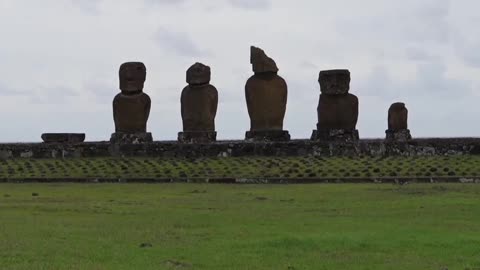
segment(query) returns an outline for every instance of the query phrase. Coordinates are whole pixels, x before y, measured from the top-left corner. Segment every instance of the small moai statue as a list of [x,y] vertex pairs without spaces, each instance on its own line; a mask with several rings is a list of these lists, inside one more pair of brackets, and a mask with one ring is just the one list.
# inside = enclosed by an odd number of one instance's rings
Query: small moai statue
[[183,90],[181,96],[181,112],[183,123],[183,132],[179,132],[178,137],[178,142],[191,143],[204,143],[211,142],[216,140],[215,123],[215,119],[218,103],[218,92],[216,88],[209,83],[211,78],[211,71],[209,67],[201,63],[195,63],[186,71],[186,80],[188,84]]
[[411,140],[411,136],[410,131],[408,128],[408,111],[404,103],[398,102],[397,103],[393,103],[390,107],[388,111],[388,128],[386,131],[386,140],[388,141],[405,142]]
[[146,132],[151,105],[151,100],[149,96],[143,92],[144,84],[146,77],[146,68],[144,64],[140,62],[129,62],[121,64],[119,71],[119,81],[121,93],[117,94],[113,101],[113,116],[115,124],[115,133],[112,134],[110,141],[113,143],[140,143],[149,142],[153,141],[151,133]]
[[285,80],[277,74],[278,70],[277,66],[274,60],[268,57],[262,49],[252,46],[250,60],[254,74],[247,81],[245,87],[245,93],[247,106],[251,124],[250,131],[246,131],[246,140],[257,141],[286,141],[290,140],[289,132],[283,129],[283,123],[286,109],[288,89]]
[[353,142],[359,140],[358,130],[356,130],[356,126],[358,118],[358,98],[354,95],[348,93],[350,88],[350,72],[344,68],[337,70],[328,70],[319,72],[319,80],[321,92],[317,109],[318,117],[317,130],[314,130],[311,139],[314,140],[324,140],[349,141]]

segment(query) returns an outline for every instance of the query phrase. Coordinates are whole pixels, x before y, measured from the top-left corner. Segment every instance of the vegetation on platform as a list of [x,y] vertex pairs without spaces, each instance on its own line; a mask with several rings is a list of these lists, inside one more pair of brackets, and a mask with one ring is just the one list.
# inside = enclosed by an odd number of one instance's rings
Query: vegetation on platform
[[480,156],[418,156],[414,157],[327,157],[249,157],[184,159],[178,158],[87,158],[57,159],[9,159],[0,161],[0,179],[36,178],[57,178],[61,179],[78,178],[198,178],[280,178],[291,179],[314,178],[367,178],[400,177],[412,178],[419,177],[480,177]]

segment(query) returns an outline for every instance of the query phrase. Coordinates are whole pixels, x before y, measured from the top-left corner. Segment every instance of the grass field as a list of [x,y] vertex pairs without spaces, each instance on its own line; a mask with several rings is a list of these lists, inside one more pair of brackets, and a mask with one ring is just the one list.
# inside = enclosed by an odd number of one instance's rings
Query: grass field
[[381,157],[359,157],[355,158],[343,157],[248,157],[184,159],[180,158],[96,158],[48,159],[14,159],[0,160],[0,179],[54,178],[59,179],[82,178],[175,178],[279,178],[283,179],[324,178],[366,178],[399,177],[411,178],[422,177],[480,177],[480,156],[452,156],[445,156]]
[[480,185],[468,184],[429,184],[393,185],[387,184],[283,185],[133,184],[0,184],[0,269],[287,269],[428,269],[439,270],[452,269],[471,270],[480,269]]

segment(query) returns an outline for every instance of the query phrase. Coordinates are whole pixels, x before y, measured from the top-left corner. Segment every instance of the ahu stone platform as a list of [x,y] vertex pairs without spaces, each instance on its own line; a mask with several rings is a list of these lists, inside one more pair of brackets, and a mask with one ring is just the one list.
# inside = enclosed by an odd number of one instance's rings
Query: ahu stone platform
[[19,158],[75,158],[114,157],[174,157],[187,158],[212,157],[276,156],[282,157],[291,156],[316,156],[320,157],[339,156],[406,156],[447,155],[480,155],[480,138],[426,138],[424,139],[414,139],[407,142],[392,142],[381,139],[362,139],[355,142],[296,140],[285,142],[261,142],[235,141],[220,141],[209,143],[186,144],[173,141],[155,141],[150,143],[130,144],[117,144],[106,141],[98,142],[66,143],[8,143],[0,144],[0,159]]

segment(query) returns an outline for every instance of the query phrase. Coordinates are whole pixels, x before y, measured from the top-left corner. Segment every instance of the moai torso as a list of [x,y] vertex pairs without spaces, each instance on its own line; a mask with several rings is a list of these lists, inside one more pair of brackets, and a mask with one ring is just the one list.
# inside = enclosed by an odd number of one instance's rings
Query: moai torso
[[151,101],[149,96],[145,93],[141,93],[132,95],[126,95],[122,93],[118,93],[114,99],[113,104],[113,109],[115,125],[115,131],[118,132],[129,133],[146,132],[146,127],[151,105]]
[[245,88],[245,92],[248,111],[251,122],[251,131],[270,130],[283,130],[283,122],[286,110],[288,89],[285,80],[277,74],[278,70],[274,61],[270,58],[260,49],[253,47],[251,49],[251,62],[253,66],[254,75],[248,79]]
[[137,62],[129,62],[121,65],[119,73],[121,93],[116,95],[113,101],[113,114],[115,125],[115,132],[132,133],[146,132],[146,128],[151,106],[151,101],[149,96],[143,92],[143,87],[146,75],[146,69],[143,63]]
[[319,80],[321,91],[318,108],[317,107],[318,119],[317,129],[332,129],[355,130],[358,118],[358,98],[354,95],[348,93],[350,80],[350,74],[348,70],[331,70],[327,71],[320,71]]
[[183,122],[183,132],[194,131],[215,131],[215,119],[218,103],[218,91],[213,85],[209,84],[210,78],[210,68],[200,63],[196,63],[187,70],[187,82],[189,85],[184,88],[181,95],[181,110]]
[[317,129],[355,129],[358,117],[358,98],[352,94],[340,95],[328,95],[320,94],[319,104],[317,109],[318,115],[318,122]]
[[391,105],[388,112],[388,129],[392,131],[404,130],[408,129],[408,111],[404,103],[402,103],[398,102]]

